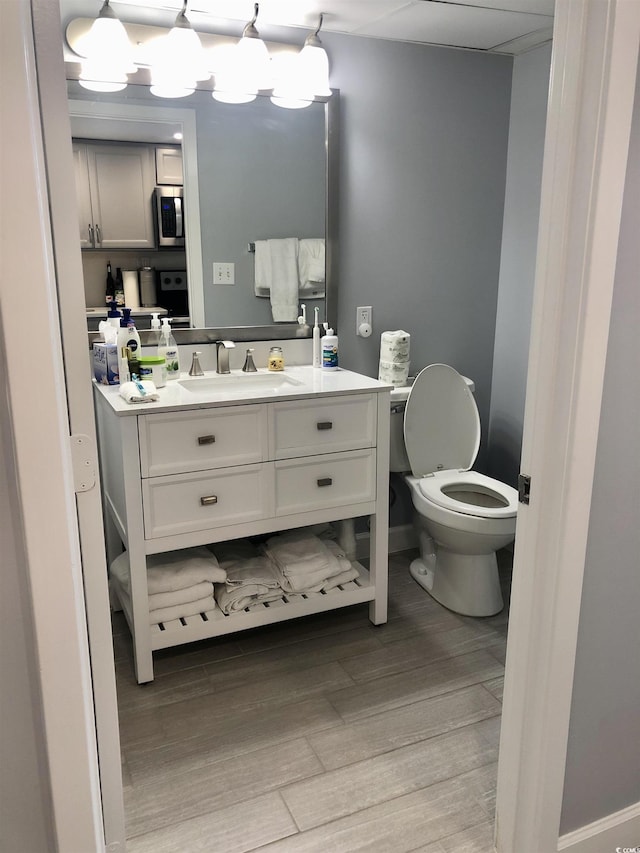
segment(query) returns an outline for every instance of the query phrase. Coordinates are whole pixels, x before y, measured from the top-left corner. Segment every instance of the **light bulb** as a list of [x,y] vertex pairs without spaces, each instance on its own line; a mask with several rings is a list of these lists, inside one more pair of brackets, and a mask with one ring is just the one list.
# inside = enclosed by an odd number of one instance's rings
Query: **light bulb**
[[109,5],[109,0],[105,0],[98,18],[93,22],[89,31],[79,44],[78,49],[85,57],[81,64],[80,84],[85,88],[97,91],[119,91],[127,85],[127,74],[135,72],[136,68],[133,62],[133,49],[125,29]]

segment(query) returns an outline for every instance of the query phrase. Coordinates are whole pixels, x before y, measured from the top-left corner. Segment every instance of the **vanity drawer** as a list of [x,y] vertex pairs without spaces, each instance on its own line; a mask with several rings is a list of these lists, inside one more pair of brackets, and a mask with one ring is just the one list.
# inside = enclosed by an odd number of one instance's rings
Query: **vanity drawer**
[[138,417],[140,446],[141,472],[143,477],[151,477],[254,463],[264,461],[267,455],[266,418],[263,406],[252,405],[219,408],[202,411],[147,415]]
[[298,459],[275,462],[275,472],[276,516],[375,500],[376,455],[374,450],[359,450],[355,451],[315,456],[307,460]]
[[144,526],[146,539],[151,539],[253,521],[267,517],[272,498],[272,465],[247,465],[223,469],[214,473],[187,474],[142,480]]
[[287,401],[272,404],[270,408],[270,420],[274,459],[283,459],[376,446],[376,404],[375,395],[364,394],[341,397],[333,397],[325,400]]

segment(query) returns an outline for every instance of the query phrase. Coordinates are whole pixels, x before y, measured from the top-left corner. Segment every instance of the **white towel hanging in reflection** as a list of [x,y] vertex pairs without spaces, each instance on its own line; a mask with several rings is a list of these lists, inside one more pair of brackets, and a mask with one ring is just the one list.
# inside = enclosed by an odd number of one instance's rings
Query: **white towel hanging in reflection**
[[297,262],[298,238],[283,238],[264,241],[256,241],[255,279],[256,295],[259,295],[258,291],[268,289],[274,322],[296,322],[298,314],[298,271]]
[[300,295],[310,294],[320,296],[324,295],[325,271],[325,241],[321,238],[300,238],[298,246],[298,272]]
[[[297,268],[296,273],[298,293],[298,297],[304,297],[308,299],[323,298],[325,294],[325,238],[284,238],[296,241],[296,248]],[[271,284],[273,276],[272,261],[272,249],[275,244],[281,244],[285,240],[259,240],[249,244],[249,251],[255,252],[255,296],[267,298],[271,296]]]

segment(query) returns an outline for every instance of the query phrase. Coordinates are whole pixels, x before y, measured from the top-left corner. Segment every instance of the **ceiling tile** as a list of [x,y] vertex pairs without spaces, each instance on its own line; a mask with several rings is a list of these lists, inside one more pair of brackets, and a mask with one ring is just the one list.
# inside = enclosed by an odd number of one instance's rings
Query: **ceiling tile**
[[553,18],[546,16],[526,14],[469,6],[464,7],[445,2],[430,3],[423,0],[416,1],[381,19],[365,24],[355,32],[359,35],[464,47],[488,50],[498,45],[553,24]]
[[[488,8],[499,10],[553,16],[554,10],[555,0],[438,0],[438,2],[446,2],[466,6],[472,6]],[[421,0],[421,2],[432,2],[432,0]]]

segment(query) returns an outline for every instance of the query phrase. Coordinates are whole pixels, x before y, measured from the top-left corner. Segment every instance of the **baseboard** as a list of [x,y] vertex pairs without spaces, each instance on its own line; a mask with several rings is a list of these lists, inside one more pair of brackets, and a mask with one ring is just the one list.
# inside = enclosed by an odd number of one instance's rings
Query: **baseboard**
[[[418,548],[418,539],[412,524],[395,525],[389,528],[389,553],[396,553],[413,548]],[[367,558],[369,555],[369,547],[370,533],[367,531],[356,534],[356,559]]]
[[560,837],[558,844],[558,851],[570,851],[570,853],[602,853],[607,850],[613,853],[640,853],[640,801],[626,808]]

